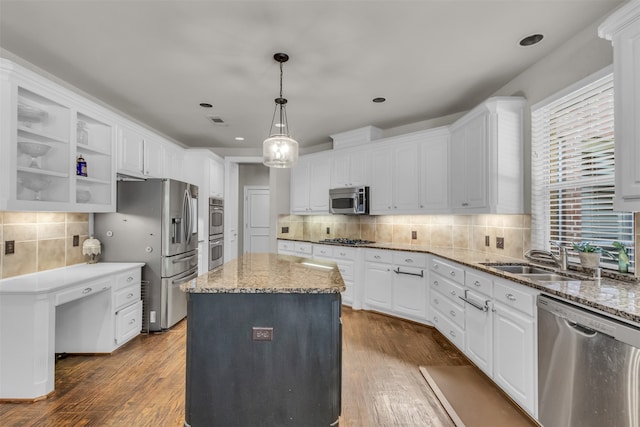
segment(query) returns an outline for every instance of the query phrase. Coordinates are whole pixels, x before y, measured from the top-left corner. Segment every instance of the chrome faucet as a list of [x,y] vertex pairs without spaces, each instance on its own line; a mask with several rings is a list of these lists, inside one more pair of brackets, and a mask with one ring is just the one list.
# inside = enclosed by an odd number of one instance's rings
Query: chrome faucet
[[549,251],[538,249],[532,249],[528,251],[524,254],[525,258],[534,261],[551,262],[553,263],[562,270],[567,270],[568,266],[568,257],[567,248],[563,246],[558,242],[550,241],[550,244],[559,248],[559,256],[555,256],[551,251]]

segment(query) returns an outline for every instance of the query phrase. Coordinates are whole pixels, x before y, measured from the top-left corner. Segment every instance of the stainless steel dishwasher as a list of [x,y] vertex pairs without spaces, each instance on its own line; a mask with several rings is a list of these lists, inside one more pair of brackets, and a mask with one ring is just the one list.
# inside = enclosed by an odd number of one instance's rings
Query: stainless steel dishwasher
[[544,427],[603,427],[640,427],[640,329],[619,321],[549,297],[540,295],[537,300],[538,312],[538,372],[539,420]]

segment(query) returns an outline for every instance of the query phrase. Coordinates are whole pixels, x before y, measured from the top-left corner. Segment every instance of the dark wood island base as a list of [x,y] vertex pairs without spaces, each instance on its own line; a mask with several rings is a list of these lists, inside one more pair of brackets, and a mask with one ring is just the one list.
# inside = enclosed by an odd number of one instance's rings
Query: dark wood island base
[[341,291],[345,287],[335,264],[289,256],[270,254],[250,254],[238,259],[200,277],[194,285],[183,288],[188,294],[185,426],[197,427],[206,426],[337,426],[340,413],[341,383]]

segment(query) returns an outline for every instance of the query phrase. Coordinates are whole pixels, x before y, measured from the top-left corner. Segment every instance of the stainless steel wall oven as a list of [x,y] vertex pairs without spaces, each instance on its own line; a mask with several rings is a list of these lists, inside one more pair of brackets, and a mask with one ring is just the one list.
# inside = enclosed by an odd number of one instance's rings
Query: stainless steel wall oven
[[209,198],[209,246],[208,269],[211,270],[223,264],[224,254],[224,236],[223,232],[224,228],[224,206],[223,199],[217,198]]

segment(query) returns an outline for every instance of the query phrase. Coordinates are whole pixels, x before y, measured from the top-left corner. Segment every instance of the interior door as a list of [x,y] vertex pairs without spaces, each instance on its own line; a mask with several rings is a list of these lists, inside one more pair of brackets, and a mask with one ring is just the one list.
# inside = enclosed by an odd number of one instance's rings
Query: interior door
[[244,211],[244,238],[243,253],[264,253],[269,252],[269,203],[270,193],[268,187],[245,186],[244,193],[245,206]]

